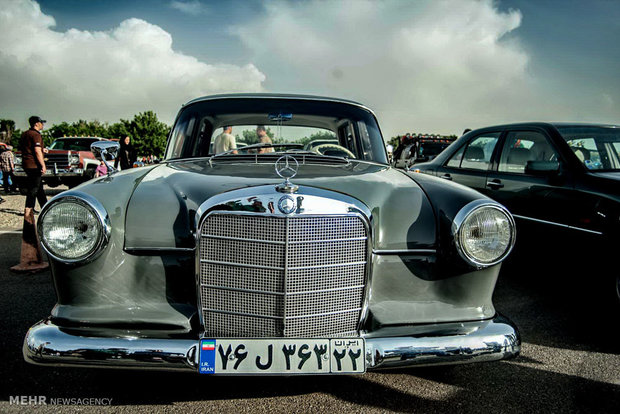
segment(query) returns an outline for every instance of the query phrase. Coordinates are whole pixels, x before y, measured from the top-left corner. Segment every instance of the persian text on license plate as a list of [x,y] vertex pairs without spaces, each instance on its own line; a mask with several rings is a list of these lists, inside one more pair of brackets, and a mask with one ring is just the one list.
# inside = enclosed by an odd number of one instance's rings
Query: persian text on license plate
[[199,372],[203,374],[318,374],[361,373],[365,372],[365,353],[364,340],[360,338],[345,338],[341,339],[200,339],[200,351]]

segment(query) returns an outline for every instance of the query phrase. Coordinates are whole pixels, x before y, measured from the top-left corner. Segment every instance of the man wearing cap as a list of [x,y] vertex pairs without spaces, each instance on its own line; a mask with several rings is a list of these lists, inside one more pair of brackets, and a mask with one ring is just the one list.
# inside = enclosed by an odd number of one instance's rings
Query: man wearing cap
[[20,148],[22,155],[22,167],[27,175],[26,186],[27,190],[26,203],[26,213],[28,213],[28,209],[34,209],[36,200],[38,200],[41,207],[48,201],[43,188],[42,176],[46,171],[44,157],[43,153],[46,152],[40,131],[44,128],[45,121],[38,116],[30,116],[29,121],[31,128],[23,133],[20,142]]

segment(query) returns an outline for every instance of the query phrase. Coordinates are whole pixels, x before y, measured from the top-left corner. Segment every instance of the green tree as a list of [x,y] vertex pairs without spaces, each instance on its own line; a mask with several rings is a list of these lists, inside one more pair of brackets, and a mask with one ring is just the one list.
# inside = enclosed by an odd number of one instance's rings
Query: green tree
[[107,124],[96,120],[94,121],[79,120],[79,121],[70,124],[66,122],[61,122],[60,124],[56,124],[45,130],[49,131],[53,138],[58,138],[68,136],[93,136],[104,137],[108,128]]
[[105,133],[104,138],[112,139],[116,139],[120,140],[120,139],[130,135],[129,131],[125,123],[121,122],[119,122],[109,125]]
[[168,135],[170,131],[170,127],[157,119],[157,115],[152,111],[145,111],[134,116],[133,120],[120,120],[128,133],[124,136],[129,135],[139,155],[148,155],[152,154],[158,157],[162,156],[165,150]]
[[13,134],[15,130],[15,123],[13,120],[5,119],[0,119],[0,142],[11,143],[12,141]]

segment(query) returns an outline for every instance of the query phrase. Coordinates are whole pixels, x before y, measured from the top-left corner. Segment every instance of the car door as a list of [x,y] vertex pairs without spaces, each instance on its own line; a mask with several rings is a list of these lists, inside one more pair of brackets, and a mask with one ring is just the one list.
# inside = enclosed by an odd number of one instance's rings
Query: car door
[[571,212],[574,196],[573,184],[568,176],[559,173],[561,161],[559,154],[552,141],[544,130],[528,129],[508,130],[501,142],[497,153],[498,157],[493,169],[487,175],[484,193],[507,207],[516,218],[539,224],[545,224],[551,226],[567,226],[570,222]]
[[436,170],[436,176],[459,183],[483,192],[486,190],[486,183],[487,173],[491,164],[493,154],[502,131],[492,131],[478,134],[470,140],[458,150],[440,167]]

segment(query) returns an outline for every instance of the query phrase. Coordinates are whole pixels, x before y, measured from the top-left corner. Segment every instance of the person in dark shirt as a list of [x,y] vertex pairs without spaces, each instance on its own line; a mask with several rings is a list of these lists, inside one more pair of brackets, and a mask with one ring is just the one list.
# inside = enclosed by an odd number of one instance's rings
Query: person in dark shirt
[[133,165],[137,158],[137,154],[135,148],[130,143],[130,138],[131,137],[127,136],[120,141],[120,147],[117,159],[116,158],[114,167],[118,169],[119,163],[122,170],[133,168]]
[[43,187],[42,175],[46,173],[46,168],[43,154],[48,151],[45,148],[40,132],[44,127],[46,121],[37,116],[30,116],[29,123],[31,128],[22,134],[20,142],[20,148],[22,156],[22,166],[27,176],[26,183],[27,192],[26,197],[26,215],[29,209],[34,209],[36,200],[38,200],[40,206],[43,207],[47,200]]

